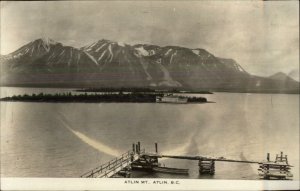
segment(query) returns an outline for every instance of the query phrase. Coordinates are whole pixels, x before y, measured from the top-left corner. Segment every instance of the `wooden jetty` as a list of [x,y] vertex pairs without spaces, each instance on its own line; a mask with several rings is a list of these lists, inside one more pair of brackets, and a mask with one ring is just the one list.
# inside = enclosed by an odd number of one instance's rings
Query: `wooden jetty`
[[158,161],[159,158],[169,158],[185,160],[197,160],[198,162],[199,174],[215,175],[215,162],[221,161],[222,162],[251,163],[259,165],[258,174],[261,179],[269,179],[292,180],[293,175],[290,171],[291,167],[294,167],[288,164],[287,154],[284,157],[282,151],[280,156],[276,155],[275,161],[270,161],[270,153],[267,154],[267,161],[261,161],[241,160],[229,159],[222,157],[193,156],[179,155],[168,155],[158,154],[158,147],[156,142],[155,145],[155,153],[146,153],[145,149],[141,149],[140,142],[132,145],[132,150],[128,151],[124,153],[120,156],[87,172],[80,177],[85,178],[116,178],[120,177],[123,178],[129,178],[132,170],[137,170],[166,173],[187,174],[189,169],[184,169],[165,167],[161,167]]

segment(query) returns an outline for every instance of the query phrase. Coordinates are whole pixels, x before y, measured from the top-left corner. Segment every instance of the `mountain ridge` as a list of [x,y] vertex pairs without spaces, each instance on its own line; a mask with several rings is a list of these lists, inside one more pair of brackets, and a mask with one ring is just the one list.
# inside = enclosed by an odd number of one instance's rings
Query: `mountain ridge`
[[71,46],[66,46],[61,43],[48,38],[44,39],[42,38],[32,41],[9,54],[1,56],[1,70],[5,72],[1,77],[1,85],[22,85],[35,86],[44,85],[49,86],[63,85],[68,86],[99,87],[132,87],[177,88],[202,89],[220,91],[265,92],[299,92],[299,83],[288,78],[261,77],[252,75],[233,59],[229,58],[220,58],[201,48],[189,48],[177,46],[160,46],[148,44],[137,44],[133,45],[102,39],[80,48],[75,48]]
[[274,74],[268,77],[268,78],[278,80],[284,80],[293,81],[297,82],[298,81],[292,78],[292,77],[287,74],[283,72],[278,72]]

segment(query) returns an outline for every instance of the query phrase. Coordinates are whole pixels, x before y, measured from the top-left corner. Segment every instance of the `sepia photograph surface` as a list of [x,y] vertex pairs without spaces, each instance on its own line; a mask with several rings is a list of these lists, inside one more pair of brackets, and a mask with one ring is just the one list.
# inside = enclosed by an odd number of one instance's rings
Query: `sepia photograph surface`
[[[183,185],[185,180],[209,182],[224,180],[251,180],[263,186],[264,182],[289,184],[299,185],[299,1],[142,1],[1,1],[1,53],[0,57],[1,75],[0,99],[1,113],[1,183],[20,178],[75,178],[79,181],[100,180],[110,182],[111,189],[117,186],[124,188],[135,183],[142,189],[147,185],[159,189]],[[166,187],[154,187],[162,184]],[[103,188],[97,184],[96,189]]]

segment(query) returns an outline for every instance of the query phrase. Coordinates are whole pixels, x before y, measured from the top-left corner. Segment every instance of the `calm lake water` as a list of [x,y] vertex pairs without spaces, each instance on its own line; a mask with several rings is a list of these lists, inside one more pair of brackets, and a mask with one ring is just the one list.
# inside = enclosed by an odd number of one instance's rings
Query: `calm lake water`
[[[295,166],[292,170],[295,180],[299,180],[299,95],[277,94],[216,93],[211,95],[200,95],[216,103],[178,105],[170,104],[142,103],[144,104],[128,103],[44,103],[1,102],[1,176],[8,177],[77,177],[100,164],[105,162],[130,149],[133,142],[141,141],[142,147],[149,151],[154,151],[154,143],[158,142],[159,152],[166,154],[204,155],[230,158],[234,159],[265,160],[267,152],[271,153],[271,160],[281,151],[288,155],[289,163]],[[199,175],[197,161],[167,159],[160,161],[167,166],[189,168],[189,175],[175,175],[156,173],[136,172],[131,176],[136,177],[183,178],[246,179],[258,179],[257,171],[258,165],[254,164],[245,164],[216,162],[216,174],[212,176]],[[10,96],[16,94],[69,92],[71,89],[7,88],[1,88],[1,97]]]

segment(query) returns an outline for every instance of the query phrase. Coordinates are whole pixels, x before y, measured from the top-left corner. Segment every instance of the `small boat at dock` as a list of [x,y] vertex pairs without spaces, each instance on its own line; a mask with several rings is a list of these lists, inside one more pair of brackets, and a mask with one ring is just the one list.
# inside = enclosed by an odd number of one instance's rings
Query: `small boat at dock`
[[188,174],[188,169],[173,168],[167,167],[153,167],[153,171],[158,172],[165,173],[180,174]]

